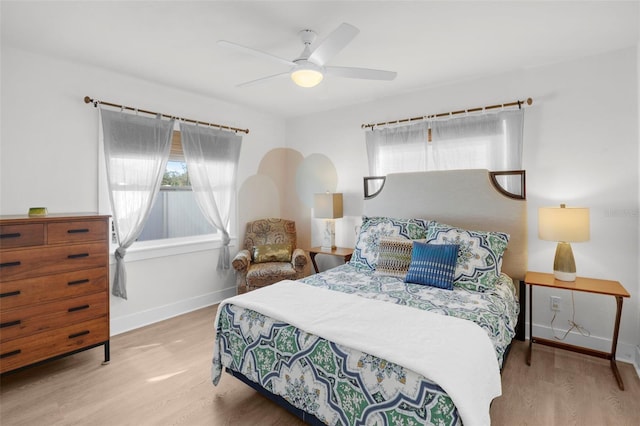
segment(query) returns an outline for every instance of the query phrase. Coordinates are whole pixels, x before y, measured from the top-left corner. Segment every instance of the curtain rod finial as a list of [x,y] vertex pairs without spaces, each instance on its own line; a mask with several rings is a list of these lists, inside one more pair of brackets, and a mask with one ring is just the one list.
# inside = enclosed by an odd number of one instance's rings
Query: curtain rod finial
[[95,100],[90,98],[89,96],[85,96],[84,99],[84,101],[86,104],[93,103],[93,106],[96,107],[98,106],[98,101]]

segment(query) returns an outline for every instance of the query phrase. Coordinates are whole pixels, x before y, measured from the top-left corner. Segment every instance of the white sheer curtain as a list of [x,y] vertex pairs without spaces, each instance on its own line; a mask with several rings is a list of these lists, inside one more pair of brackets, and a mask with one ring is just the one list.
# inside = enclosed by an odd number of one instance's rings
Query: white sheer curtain
[[432,122],[432,141],[431,145],[433,164],[433,168],[437,170],[444,170],[456,168],[484,168],[495,171],[520,169],[522,165],[522,139],[524,110],[512,110],[479,115],[463,116]]
[[142,230],[160,186],[169,156],[174,120],[169,121],[101,109],[105,158],[113,221],[119,244],[115,254],[117,263],[112,293],[115,296],[127,299],[126,284],[126,274],[124,260],[127,248],[134,242]]
[[237,168],[241,147],[242,137],[232,132],[206,127],[189,125],[180,122],[181,139],[189,176],[197,203],[208,221],[222,233],[223,243],[222,251],[219,257],[217,270],[229,269],[230,263],[229,244],[230,240],[228,228],[235,192]]
[[[401,172],[481,168],[493,171],[518,170],[522,168],[524,110],[518,109],[457,116],[418,123],[405,126],[377,129],[366,132],[366,141],[369,164],[369,172],[371,176],[382,176],[394,172]],[[519,187],[518,177],[501,177],[504,188],[510,190]],[[427,142],[429,129],[431,128],[431,142]]]
[[384,176],[390,173],[409,171],[421,171],[427,169],[427,122],[421,122],[414,125],[376,129],[365,133],[369,167],[370,176]]

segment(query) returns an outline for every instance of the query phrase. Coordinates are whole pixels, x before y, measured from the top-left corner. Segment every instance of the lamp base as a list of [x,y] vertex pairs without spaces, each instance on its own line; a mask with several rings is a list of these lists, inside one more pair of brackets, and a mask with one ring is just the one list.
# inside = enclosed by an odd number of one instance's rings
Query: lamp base
[[576,274],[575,272],[571,273],[559,271],[554,270],[554,278],[561,281],[572,282],[576,280]]
[[557,246],[554,261],[554,277],[558,280],[571,282],[576,280],[576,270],[575,261],[570,243],[563,242],[559,242]]
[[335,221],[331,219],[325,219],[325,228],[323,233],[323,237],[322,241],[321,248],[328,251],[336,249],[335,240]]

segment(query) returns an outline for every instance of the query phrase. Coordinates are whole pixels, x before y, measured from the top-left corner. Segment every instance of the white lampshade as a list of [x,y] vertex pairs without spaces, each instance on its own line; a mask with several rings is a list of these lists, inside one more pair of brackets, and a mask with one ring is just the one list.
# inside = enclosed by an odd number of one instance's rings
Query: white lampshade
[[319,193],[314,195],[314,217],[317,218],[330,219],[343,218],[343,198],[342,193]]
[[559,207],[545,207],[539,209],[538,224],[538,234],[540,239],[544,240],[560,242],[582,242],[590,240],[590,231],[589,208],[568,208],[563,204]]

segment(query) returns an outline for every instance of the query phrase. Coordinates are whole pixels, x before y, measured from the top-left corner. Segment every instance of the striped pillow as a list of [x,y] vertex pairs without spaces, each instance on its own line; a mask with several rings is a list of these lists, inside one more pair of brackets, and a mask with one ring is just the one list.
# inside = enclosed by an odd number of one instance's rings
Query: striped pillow
[[390,276],[404,280],[410,265],[411,261],[413,245],[413,240],[395,237],[381,238],[379,243],[378,260],[376,266],[375,275]]
[[413,246],[411,262],[405,280],[405,282],[432,286],[453,291],[453,284],[459,245],[446,244],[430,244],[419,242],[415,242]]

